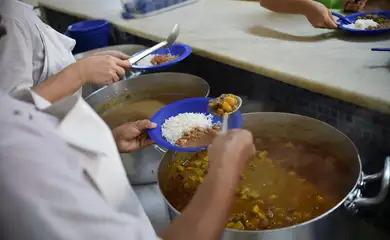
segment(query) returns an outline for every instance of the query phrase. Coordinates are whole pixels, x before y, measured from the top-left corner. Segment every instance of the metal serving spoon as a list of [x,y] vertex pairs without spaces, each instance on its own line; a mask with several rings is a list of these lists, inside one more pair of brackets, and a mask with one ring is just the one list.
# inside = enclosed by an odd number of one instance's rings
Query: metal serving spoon
[[[228,119],[229,115],[233,114],[239,110],[242,104],[242,99],[239,97],[235,95],[233,95],[238,105],[237,107],[234,111],[227,113],[226,112],[223,116],[222,128],[220,132],[220,134],[226,134],[228,130]],[[208,111],[214,115],[219,116],[214,109],[209,106],[208,107]],[[186,160],[185,159],[181,165],[184,166],[191,160],[187,159]]]
[[150,48],[142,52],[141,53],[131,57],[129,60],[130,64],[132,65],[138,62],[139,61],[152,53],[157,50],[164,47],[170,48],[172,45],[176,40],[178,36],[180,31],[180,27],[179,24],[175,24],[171,32],[166,40],[157,44]]
[[[242,104],[242,99],[239,97],[235,95],[232,96],[235,98],[236,102],[238,105],[236,109],[231,112],[227,113],[226,112],[223,116],[222,128],[220,133],[223,134],[227,133],[228,129],[228,119],[229,115],[233,114],[238,111]],[[209,106],[208,105],[208,110],[213,114],[218,116],[215,109],[213,109]]]

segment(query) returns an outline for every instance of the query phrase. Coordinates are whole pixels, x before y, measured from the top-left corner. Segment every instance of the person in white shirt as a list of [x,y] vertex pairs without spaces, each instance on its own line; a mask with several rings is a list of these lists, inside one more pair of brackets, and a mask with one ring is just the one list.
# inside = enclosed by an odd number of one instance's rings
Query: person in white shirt
[[[217,137],[209,148],[210,169],[208,174],[181,216],[177,217],[159,237],[155,233],[128,180],[118,151],[129,152],[149,145],[153,142],[140,133],[144,130],[156,126],[147,120],[124,124],[111,131],[104,122],[82,98],[75,96],[68,96],[52,104],[31,90],[24,89],[18,92],[19,101],[0,90],[0,190],[1,194],[0,215],[0,239],[35,240],[82,240],[86,239],[101,240],[128,240],[177,239],[198,240],[219,239],[225,227],[241,174],[255,150],[251,133],[245,130],[233,130]],[[0,28],[0,34],[5,34],[4,28]]]
[[75,45],[74,40],[56,31],[41,21],[34,11],[32,6],[26,4],[16,0],[0,0],[0,13],[3,17],[3,24],[7,27],[8,33],[4,38],[0,40],[0,71],[1,75],[0,88],[9,93],[25,88],[31,88],[49,101],[55,101],[67,96],[77,93],[81,96],[81,87],[87,83],[102,85],[110,84],[119,80],[130,66],[127,55],[117,51],[109,51],[97,53],[93,56],[88,57],[76,62],[71,52]]

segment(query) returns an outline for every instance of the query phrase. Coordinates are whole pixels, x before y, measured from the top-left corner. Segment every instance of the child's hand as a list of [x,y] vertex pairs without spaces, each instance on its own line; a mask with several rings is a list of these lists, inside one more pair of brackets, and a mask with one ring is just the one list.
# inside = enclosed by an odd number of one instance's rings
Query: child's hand
[[309,7],[305,10],[304,14],[313,27],[318,28],[328,28],[333,29],[338,28],[338,26],[333,17],[329,9],[321,3],[315,1],[311,1]]

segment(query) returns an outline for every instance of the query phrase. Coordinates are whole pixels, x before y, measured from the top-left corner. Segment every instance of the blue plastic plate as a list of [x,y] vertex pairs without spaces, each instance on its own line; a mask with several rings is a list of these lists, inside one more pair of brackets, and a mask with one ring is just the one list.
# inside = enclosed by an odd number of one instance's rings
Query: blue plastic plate
[[[154,142],[160,146],[167,149],[176,151],[181,152],[195,152],[207,149],[207,146],[200,147],[196,148],[183,148],[176,145],[173,145],[167,141],[162,135],[162,131],[161,128],[166,119],[179,114],[188,112],[210,114],[208,110],[208,103],[211,98],[190,98],[175,102],[166,106],[159,111],[152,117],[151,121],[157,124],[157,127],[154,129],[148,130],[149,135]],[[242,128],[242,116],[241,112],[237,111],[237,112],[229,116],[228,123],[229,129],[238,128]],[[221,117],[213,116],[213,123],[223,122]]]
[[381,51],[390,52],[390,48],[372,48],[371,51]]
[[[173,44],[170,49],[166,48],[162,48],[152,53],[153,55],[160,54],[169,54],[179,56],[178,58],[172,61],[163,64],[152,66],[143,66],[135,64],[131,67],[135,69],[148,70],[154,70],[171,66],[183,60],[189,56],[192,52],[192,50],[190,46],[183,44]],[[136,53],[135,55],[139,54],[143,51]]]
[[[352,29],[344,26],[348,24],[343,21],[344,20],[338,19],[337,21],[339,24],[339,28],[354,34],[365,35],[374,35],[386,33],[390,33],[390,28],[386,28],[370,30],[366,30]],[[351,22],[355,22],[359,16],[363,16],[367,14],[373,14],[386,17],[388,19],[390,19],[390,11],[388,10],[377,10],[379,11],[375,11],[361,12],[345,16],[345,18],[351,21]]]

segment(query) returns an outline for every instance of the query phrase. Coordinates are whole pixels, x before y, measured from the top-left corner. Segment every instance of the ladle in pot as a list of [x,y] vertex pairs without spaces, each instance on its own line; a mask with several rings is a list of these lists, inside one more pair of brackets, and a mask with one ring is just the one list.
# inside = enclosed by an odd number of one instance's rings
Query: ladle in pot
[[175,24],[174,27],[166,40],[157,44],[152,47],[147,49],[136,55],[131,57],[129,60],[130,64],[133,65],[139,61],[152,53],[157,50],[164,47],[170,48],[172,45],[176,40],[178,36],[180,31],[180,27],[179,24]]

